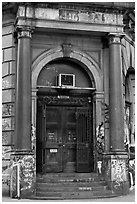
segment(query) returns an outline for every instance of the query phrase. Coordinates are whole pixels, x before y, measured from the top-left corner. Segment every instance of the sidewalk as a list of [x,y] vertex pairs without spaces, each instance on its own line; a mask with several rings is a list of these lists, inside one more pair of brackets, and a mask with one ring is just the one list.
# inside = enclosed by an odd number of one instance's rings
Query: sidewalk
[[120,196],[112,198],[95,199],[82,199],[78,200],[80,199],[76,200],[77,199],[73,200],[35,200],[23,199],[17,200],[19,199],[12,199],[8,197],[4,197],[2,198],[2,202],[39,202],[37,203],[42,202],[90,202],[88,201],[93,202],[126,202],[130,203],[131,202],[135,202],[135,189],[134,189],[130,191],[128,195]]

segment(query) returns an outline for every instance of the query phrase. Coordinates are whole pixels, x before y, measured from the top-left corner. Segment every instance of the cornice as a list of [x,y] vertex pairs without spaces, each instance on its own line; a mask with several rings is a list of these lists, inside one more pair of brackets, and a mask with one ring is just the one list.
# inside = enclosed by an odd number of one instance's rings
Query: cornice
[[128,10],[134,10],[135,8],[135,3],[133,2],[78,2],[80,3],[74,2],[36,2],[3,2],[2,5],[2,11],[11,10],[14,12],[16,12],[19,5],[28,6],[39,8],[48,8],[59,9],[61,8],[73,10],[78,9],[82,11],[92,11],[110,13],[123,13]]

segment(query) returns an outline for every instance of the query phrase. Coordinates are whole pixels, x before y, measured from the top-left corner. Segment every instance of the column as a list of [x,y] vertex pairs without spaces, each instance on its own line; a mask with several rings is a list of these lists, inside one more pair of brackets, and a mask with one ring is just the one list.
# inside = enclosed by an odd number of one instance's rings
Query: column
[[121,47],[121,38],[122,36],[118,34],[109,34],[109,76],[108,74],[109,80],[109,113],[110,143],[110,147],[109,152],[104,153],[103,166],[103,171],[102,173],[105,177],[110,189],[111,189],[118,195],[120,195],[127,194],[129,189],[128,176],[128,156],[124,148],[124,109],[123,92],[122,85],[123,87],[122,74],[122,68]]
[[35,193],[36,173],[36,163],[35,158],[34,151],[32,147],[32,142],[35,136],[33,130],[31,126],[32,123],[31,118],[32,107],[31,76],[31,31],[30,27],[17,27],[18,40],[17,59],[16,92],[16,99],[15,122],[15,134],[14,147],[14,151],[11,155],[12,170],[11,177],[11,198],[27,198]]
[[17,28],[18,40],[17,66],[17,70],[16,97],[16,112],[15,133],[15,149],[22,150],[30,150],[31,146],[31,142],[30,138],[31,132],[31,29],[28,27],[23,27],[21,28]]
[[124,110],[123,91],[122,70],[122,66],[121,59],[122,61],[121,54],[121,38],[122,36],[118,34],[109,34],[109,57],[110,61],[109,72],[109,109],[110,129],[110,151],[114,151],[118,152],[120,151],[124,151]]

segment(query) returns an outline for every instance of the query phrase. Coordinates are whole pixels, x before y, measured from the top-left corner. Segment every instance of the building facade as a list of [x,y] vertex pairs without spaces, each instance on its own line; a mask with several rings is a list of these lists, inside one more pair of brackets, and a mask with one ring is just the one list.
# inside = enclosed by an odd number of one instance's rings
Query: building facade
[[3,3],[2,36],[2,80],[3,84],[2,91],[2,127],[3,161],[2,165],[3,169],[3,192],[9,192],[11,197],[25,197],[36,194],[37,176],[49,174],[55,175],[61,172],[66,174],[73,173],[99,173],[105,180],[109,188],[116,194],[123,194],[128,193],[129,185],[129,159],[134,161],[135,135],[135,66],[134,27],[135,23],[134,16],[134,3],[103,2],[103,3],[47,3],[17,3]]

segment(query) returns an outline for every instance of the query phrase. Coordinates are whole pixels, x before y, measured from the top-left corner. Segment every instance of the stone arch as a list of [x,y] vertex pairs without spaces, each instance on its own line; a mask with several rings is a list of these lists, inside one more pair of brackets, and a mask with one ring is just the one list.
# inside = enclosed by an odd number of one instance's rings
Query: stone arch
[[[74,60],[84,65],[85,65],[84,68],[90,76],[92,75],[94,79],[95,87],[97,92],[101,92],[102,90],[102,88],[101,71],[98,65],[90,56],[86,54],[81,51],[78,50],[73,47],[71,50],[70,55],[69,54],[70,59]],[[59,47],[50,50],[43,53],[33,62],[32,67],[32,88],[34,88],[35,89],[37,85],[37,79],[39,75],[40,72],[45,65],[49,62],[55,59],[63,58],[64,57],[62,48],[61,46],[57,46]]]

